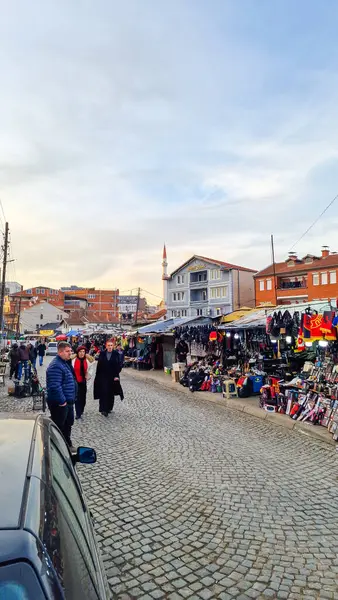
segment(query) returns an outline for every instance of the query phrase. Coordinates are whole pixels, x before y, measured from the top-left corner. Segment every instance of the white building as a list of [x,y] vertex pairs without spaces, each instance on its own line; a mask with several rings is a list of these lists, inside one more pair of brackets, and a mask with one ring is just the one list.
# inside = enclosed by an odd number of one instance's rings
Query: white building
[[253,276],[257,271],[217,260],[195,255],[168,276],[167,271],[167,260],[166,249],[164,248],[162,267],[163,292],[167,311],[167,318],[180,317],[208,316],[213,317],[227,314],[243,306],[253,307],[255,305],[254,282]]
[[5,295],[11,295],[22,291],[23,290],[23,286],[20,284],[16,282],[6,282],[5,285]]
[[39,302],[29,307],[21,309],[20,318],[20,332],[38,332],[47,323],[54,323],[66,321],[69,316],[65,311],[49,302]]

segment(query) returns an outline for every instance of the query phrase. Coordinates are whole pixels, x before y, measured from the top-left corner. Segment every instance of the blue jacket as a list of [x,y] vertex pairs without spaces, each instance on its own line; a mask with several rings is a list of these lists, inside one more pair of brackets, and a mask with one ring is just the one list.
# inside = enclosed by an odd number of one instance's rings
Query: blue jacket
[[58,356],[49,364],[46,374],[47,386],[47,393],[48,405],[64,404],[66,402],[72,404],[74,403],[77,395],[77,385],[72,366]]

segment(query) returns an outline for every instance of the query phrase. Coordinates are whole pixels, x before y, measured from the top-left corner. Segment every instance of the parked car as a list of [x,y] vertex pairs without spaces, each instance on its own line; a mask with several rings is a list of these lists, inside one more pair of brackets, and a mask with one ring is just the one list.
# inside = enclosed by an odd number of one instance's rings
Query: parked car
[[41,600],[108,600],[109,594],[106,578],[95,539],[92,522],[75,468],[77,462],[90,464],[96,461],[96,453],[92,448],[78,447],[76,454],[71,454],[59,430],[50,419],[42,414],[35,418],[18,415],[2,414],[0,418],[0,454],[1,476],[4,483],[0,493],[0,598],[18,600],[28,599]]
[[57,342],[49,342],[47,348],[46,355],[55,356],[57,355],[57,346],[58,346]]

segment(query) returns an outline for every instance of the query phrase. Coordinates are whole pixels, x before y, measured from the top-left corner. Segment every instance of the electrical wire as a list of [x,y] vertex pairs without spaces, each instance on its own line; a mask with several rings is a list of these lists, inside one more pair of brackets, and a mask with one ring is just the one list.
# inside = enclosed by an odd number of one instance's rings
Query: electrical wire
[[141,289],[141,291],[149,295],[153,296],[162,300],[163,300],[163,297],[159,296],[148,291],[143,289]]
[[293,250],[296,245],[301,241],[314,226],[327,211],[333,204],[336,200],[338,197],[338,193],[330,202],[322,212],[302,235],[293,245],[290,250]]
[[1,209],[0,216],[0,222],[3,232],[5,229],[5,227],[6,219],[2,202],[1,197],[0,200],[0,211]]

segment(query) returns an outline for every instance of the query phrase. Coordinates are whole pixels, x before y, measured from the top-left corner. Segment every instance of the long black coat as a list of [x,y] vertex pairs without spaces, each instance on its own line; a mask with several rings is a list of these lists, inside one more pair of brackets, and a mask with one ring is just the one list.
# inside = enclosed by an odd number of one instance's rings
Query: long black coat
[[96,374],[94,382],[94,399],[99,399],[102,401],[110,401],[116,394],[116,384],[114,384],[114,378],[118,377],[121,370],[121,366],[119,354],[117,351],[113,351],[110,359],[108,362],[106,351],[102,351],[99,355]]

